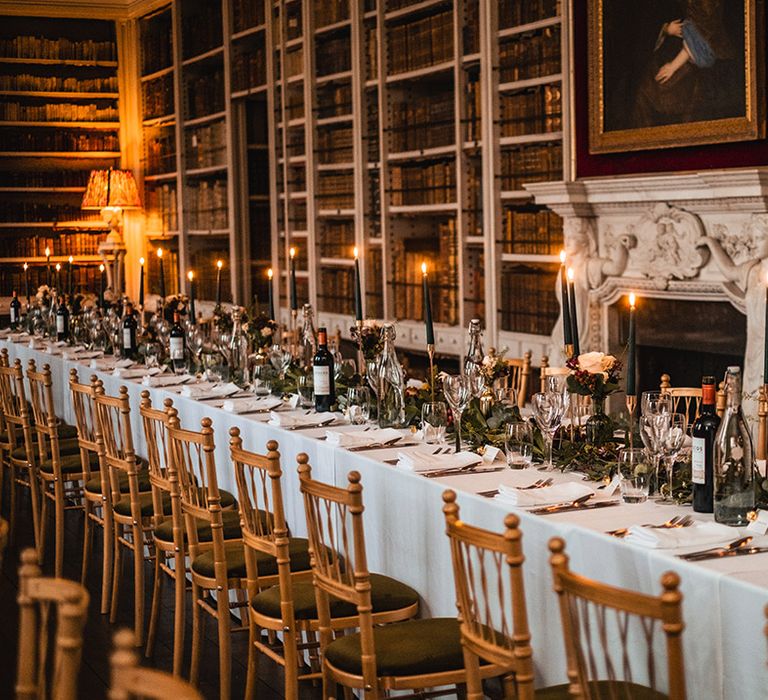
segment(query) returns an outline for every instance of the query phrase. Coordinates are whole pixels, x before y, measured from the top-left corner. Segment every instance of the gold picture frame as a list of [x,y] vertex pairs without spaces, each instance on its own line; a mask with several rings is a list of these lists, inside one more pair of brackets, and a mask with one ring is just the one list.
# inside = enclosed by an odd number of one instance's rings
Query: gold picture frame
[[[679,4],[691,17],[671,17],[659,27],[655,45],[647,29],[654,26],[648,14],[642,16],[643,24],[638,24],[630,3],[623,0],[588,0],[589,152],[595,154],[678,147],[759,139],[765,135],[764,100],[763,44],[756,29],[763,15],[761,0],[689,0]],[[647,53],[647,68],[638,71],[635,85],[630,84],[631,73],[618,71],[617,63],[635,67],[646,58],[628,55],[632,48],[639,46]],[[612,52],[616,61],[606,66],[606,53]],[[743,4],[743,26],[741,12],[733,12],[736,3]],[[652,0],[636,4],[651,10]],[[646,36],[640,40],[636,34],[644,27]],[[662,51],[673,57],[663,63]],[[728,24],[719,23],[724,15]],[[698,20],[704,30],[696,28]]]

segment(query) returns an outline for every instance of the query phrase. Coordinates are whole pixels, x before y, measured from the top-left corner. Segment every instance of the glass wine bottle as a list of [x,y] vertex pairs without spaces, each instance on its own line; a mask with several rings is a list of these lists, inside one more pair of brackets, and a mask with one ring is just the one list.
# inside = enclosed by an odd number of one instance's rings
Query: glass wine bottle
[[307,370],[312,366],[316,351],[318,342],[316,336],[313,315],[313,308],[309,303],[303,305],[303,314],[302,327],[300,339],[299,356],[300,365]]
[[715,521],[732,526],[744,526],[748,524],[747,514],[754,509],[755,502],[754,483],[754,454],[750,432],[741,408],[741,371],[739,367],[728,367],[725,377],[725,389],[727,397],[727,406],[715,438],[714,461],[714,485],[713,508]]
[[469,326],[469,341],[467,354],[464,361],[464,373],[468,376],[473,376],[479,372],[482,366],[484,355],[484,351],[482,341],[482,336],[481,321],[478,319],[471,319]]
[[243,388],[248,382],[248,365],[249,347],[248,338],[243,328],[242,315],[242,308],[238,306],[232,306],[232,312],[233,326],[228,351],[230,370],[230,381]]
[[333,356],[328,348],[327,337],[327,330],[321,326],[318,330],[318,346],[312,364],[315,401],[315,409],[319,412],[330,411],[335,402],[334,361]]
[[10,303],[10,325],[11,329],[17,329],[21,322],[21,304],[18,298],[16,290],[13,290],[12,299]]
[[57,341],[66,341],[69,336],[69,313],[62,297],[58,298],[56,313],[56,335]]
[[134,313],[132,302],[126,302],[124,309],[122,324],[122,350],[121,355],[125,358],[135,358],[137,354],[137,322]]
[[384,345],[380,362],[378,368],[378,387],[377,394],[379,427],[384,428],[400,428],[405,426],[405,414],[404,397],[405,383],[402,369],[396,354],[395,345],[396,334],[394,325],[385,323],[382,333],[384,340]]
[[170,358],[173,371],[177,374],[183,374],[186,370],[185,348],[186,342],[185,333],[180,321],[180,315],[178,310],[174,310],[173,323],[170,331],[169,342]]
[[715,379],[711,376],[703,376],[702,381],[702,398],[700,414],[693,423],[692,430],[692,473],[693,509],[698,512],[713,513],[713,472],[715,441],[720,419],[715,410]]

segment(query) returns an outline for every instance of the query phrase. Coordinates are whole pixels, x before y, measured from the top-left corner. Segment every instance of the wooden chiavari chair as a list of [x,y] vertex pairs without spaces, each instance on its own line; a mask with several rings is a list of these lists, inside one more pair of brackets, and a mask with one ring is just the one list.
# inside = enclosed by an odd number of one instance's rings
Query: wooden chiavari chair
[[[319,622],[307,540],[290,537],[284,514],[281,482],[282,474],[277,442],[271,440],[267,445],[267,455],[260,455],[243,449],[239,430],[234,426],[230,431],[230,447],[237,482],[246,558],[251,629],[246,697],[250,697],[254,685],[258,661],[255,652],[263,653],[285,668],[285,698],[297,698],[299,681],[320,678],[316,638]],[[371,573],[371,593],[374,625],[413,618],[418,612],[418,593],[408,586],[386,576]],[[330,625],[335,631],[357,627],[357,610],[354,605],[340,600],[332,600]],[[260,629],[283,633],[281,650],[261,640]],[[310,668],[305,672],[299,672],[300,654],[305,651],[310,653]]]
[[508,380],[509,387],[514,390],[517,398],[517,406],[522,409],[525,405],[527,401],[531,372],[531,361],[532,355],[531,351],[527,351],[522,358],[508,358],[506,362],[510,372]]
[[[555,591],[558,595],[566,653],[570,698],[635,698],[685,700],[686,693],[682,643],[684,624],[682,616],[682,595],[678,590],[680,579],[674,572],[666,572],[661,579],[663,592],[657,597],[615,587],[583,577],[571,571],[563,540],[555,536],[549,543]],[[654,641],[660,628],[666,641],[666,672],[668,684],[668,695],[662,695],[658,688],[658,671],[665,665],[655,660]],[[633,680],[633,675],[644,682],[638,683]],[[643,667],[637,669],[635,662]]]
[[113,638],[114,649],[110,658],[111,672],[110,688],[108,696],[109,700],[131,700],[139,698],[157,700],[203,700],[203,696],[192,685],[169,674],[158,670],[139,667],[137,655],[135,651],[136,641],[132,632],[127,629],[116,632]]
[[[19,571],[19,638],[16,692],[16,700],[35,700],[39,698],[50,697],[60,700],[74,700],[77,696],[77,683],[80,664],[83,638],[82,633],[88,612],[89,596],[87,590],[80,584],[66,579],[42,577],[34,549],[28,549],[21,553],[21,565]],[[50,624],[55,616],[55,628]],[[49,675],[51,679],[49,688],[48,681]]]
[[[0,403],[6,436],[7,452],[7,465],[10,472],[9,492],[10,496],[9,523],[13,532],[16,520],[17,486],[29,489],[31,504],[35,545],[39,552],[40,523],[40,497],[39,478],[37,472],[37,457],[29,412],[30,408],[25,395],[23,372],[20,360],[16,359],[11,367],[8,363],[7,349],[0,351]],[[0,478],[0,493],[2,490],[2,478]],[[5,468],[0,466],[4,473]]]
[[[143,640],[144,622],[145,579],[144,575],[145,547],[151,551],[153,546],[151,520],[153,512],[152,493],[140,490],[138,475],[140,463],[135,454],[131,423],[131,409],[127,386],[121,386],[117,398],[105,394],[102,386],[97,386],[94,397],[95,437],[102,473],[107,473],[111,498],[113,527],[113,568],[110,613],[110,622],[116,622],[123,548],[129,550],[133,556],[134,588],[134,630],[138,644]],[[121,481],[128,481],[128,493],[121,493]],[[170,499],[166,504],[170,513]]]
[[40,557],[44,552],[46,539],[48,503],[52,502],[54,507],[55,575],[61,578],[63,571],[64,549],[64,515],[66,510],[83,510],[83,485],[91,479],[98,468],[98,460],[95,455],[84,465],[82,461],[79,448],[75,439],[76,451],[70,455],[62,448],[59,422],[56,416],[53,397],[51,371],[47,364],[38,372],[34,359],[30,359],[27,371],[34,427],[38,443],[39,462],[37,466],[42,486],[42,504],[40,526]]
[[0,570],[2,567],[3,555],[8,544],[9,536],[9,522],[1,518],[0,519]]
[[[182,429],[176,415],[170,415],[168,422],[168,441],[169,461],[178,477],[182,508],[191,563],[190,570],[192,585],[192,642],[190,680],[194,685],[198,681],[201,647],[201,612],[207,613],[218,621],[220,696],[224,700],[231,695],[231,631],[247,631],[247,625],[232,629],[230,609],[245,607],[246,571],[242,539],[225,540],[222,504],[222,493],[219,489],[214,454],[215,447],[212,420],[203,417],[200,432]],[[199,535],[200,522],[210,525],[211,541],[205,543]],[[235,592],[237,600],[230,603],[230,590]]]
[[[414,690],[464,683],[466,679],[458,619],[450,618],[410,620],[374,627],[371,578],[367,566],[363,521],[363,498],[359,472],[353,471],[348,474],[349,485],[345,490],[312,479],[307,454],[297,456],[299,465],[300,487],[304,500],[319,621],[318,625],[323,663],[323,698],[333,698],[334,684],[365,690],[365,698],[375,698],[391,690]],[[331,598],[343,601],[357,609],[359,632],[333,639]],[[500,675],[504,670],[488,664],[482,672],[491,676]]]
[[523,578],[522,534],[519,529],[519,517],[509,513],[504,520],[505,532],[498,534],[468,525],[460,520],[455,491],[447,490],[443,493],[446,532],[450,541],[455,586],[461,626],[461,634],[467,678],[467,700],[480,700],[483,696],[480,661],[497,665],[507,677],[504,682],[508,687],[504,696],[518,700],[533,700],[534,671]]
[[699,415],[702,401],[702,391],[701,387],[671,387],[671,376],[665,373],[661,375],[660,387],[660,391],[670,395],[672,402],[672,411],[676,413],[680,413],[686,416],[686,426],[692,424]]

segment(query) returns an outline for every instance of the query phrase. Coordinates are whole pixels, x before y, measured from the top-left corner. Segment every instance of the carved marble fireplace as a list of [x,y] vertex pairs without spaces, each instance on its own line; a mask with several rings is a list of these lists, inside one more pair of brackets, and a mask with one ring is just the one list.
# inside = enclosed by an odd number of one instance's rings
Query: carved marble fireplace
[[[693,333],[681,345],[690,344],[691,351],[702,351],[702,338],[711,338],[714,347],[724,332],[733,337],[739,324],[732,318],[724,325],[722,313],[708,313],[707,302],[726,302],[746,317],[746,335],[730,344],[729,355],[743,343],[739,356],[744,355],[745,393],[754,392],[762,382],[766,287],[768,279],[768,169],[746,169],[649,176],[588,179],[573,182],[539,183],[528,185],[537,202],[547,206],[564,218],[565,241],[570,263],[576,274],[581,349],[614,350],[619,337],[611,333],[611,323],[615,323],[615,303],[631,290],[646,298],[700,302],[691,307],[702,333]],[[553,346],[559,349],[562,333],[559,321],[553,334]],[[653,324],[673,324],[673,319],[653,318]]]

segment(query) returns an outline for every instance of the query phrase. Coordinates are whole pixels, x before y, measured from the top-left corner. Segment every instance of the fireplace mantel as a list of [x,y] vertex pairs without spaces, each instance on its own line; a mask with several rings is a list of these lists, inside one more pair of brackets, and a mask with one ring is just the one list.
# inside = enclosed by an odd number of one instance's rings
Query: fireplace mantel
[[[608,307],[632,290],[641,296],[702,301],[728,301],[747,317],[747,346],[745,350],[745,391],[754,391],[761,382],[765,316],[765,286],[768,279],[768,167],[628,177],[586,179],[570,182],[537,183],[526,185],[538,204],[545,205],[564,218],[565,249],[576,276],[581,349],[608,350]],[[561,346],[561,325],[559,321],[553,333],[553,347]],[[706,314],[702,314],[702,324],[707,324]]]

